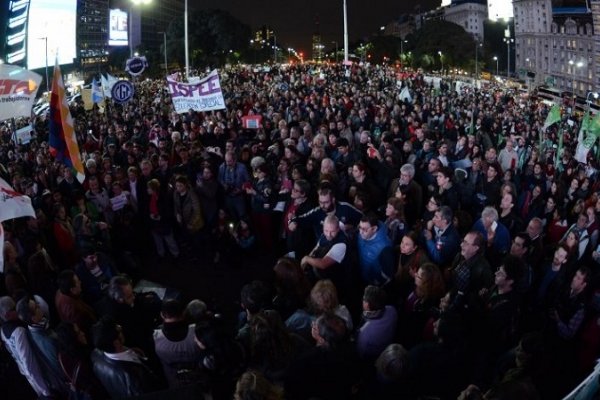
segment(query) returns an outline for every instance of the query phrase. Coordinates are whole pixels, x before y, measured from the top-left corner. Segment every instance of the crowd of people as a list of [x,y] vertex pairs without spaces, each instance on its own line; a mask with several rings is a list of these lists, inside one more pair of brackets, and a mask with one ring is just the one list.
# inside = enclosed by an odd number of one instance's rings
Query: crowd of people
[[[514,90],[494,83],[480,89],[464,83],[457,92],[453,77],[433,80],[416,71],[399,70],[396,66],[301,64],[260,68],[235,66],[220,72],[227,108],[222,111],[175,113],[163,80],[135,81],[136,95],[130,102],[85,110],[81,104],[70,106],[85,167],[83,183],[49,154],[49,115],[34,119],[36,136],[27,144],[13,142],[9,125],[1,127],[0,163],[2,177],[31,199],[37,216],[4,221],[4,268],[0,285],[0,338],[38,398],[104,399],[130,397],[195,385],[214,399],[341,399],[345,398],[542,399],[561,398],[592,370],[600,353],[600,221],[600,182],[593,151],[584,165],[573,158],[582,117],[566,111],[561,122],[543,129],[549,108],[532,93],[524,99]],[[156,293],[134,293],[135,282],[144,276],[144,261],[150,250],[171,274],[186,274],[175,266],[185,262],[229,268],[232,275],[252,256],[266,253],[276,260],[271,281],[252,280],[241,289],[239,315],[218,315],[200,299],[159,298]],[[244,129],[243,116],[261,115],[259,129]],[[562,135],[564,148],[554,146]]]

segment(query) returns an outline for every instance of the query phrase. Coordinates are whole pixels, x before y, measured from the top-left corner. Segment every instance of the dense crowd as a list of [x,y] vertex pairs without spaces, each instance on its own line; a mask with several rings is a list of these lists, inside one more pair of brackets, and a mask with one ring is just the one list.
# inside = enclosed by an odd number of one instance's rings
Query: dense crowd
[[[401,71],[393,66],[331,66],[309,64],[266,68],[236,67],[221,71],[221,84],[228,108],[212,112],[174,113],[164,80],[137,81],[135,99],[123,105],[112,103],[87,111],[77,102],[70,108],[85,166],[85,179],[81,184],[70,169],[52,159],[48,145],[48,114],[34,119],[35,137],[29,144],[13,143],[9,125],[1,126],[0,173],[19,192],[30,195],[37,217],[5,221],[4,266],[0,287],[0,338],[39,398],[105,399],[136,396],[161,390],[177,391],[192,385],[216,399],[340,399],[344,398],[543,399],[561,398],[592,370],[600,351],[599,231],[600,183],[592,150],[585,165],[573,159],[582,116],[566,113],[560,123],[542,129],[549,107],[534,96],[522,97],[515,90],[493,84],[479,89],[464,83],[457,87],[452,76],[433,80],[413,71]],[[144,258],[150,247],[166,269],[187,262],[235,267],[256,254],[269,254],[276,260],[271,281],[250,281],[240,292],[241,314],[237,316],[217,315],[202,301],[133,292],[136,280],[144,276]],[[261,115],[260,129],[244,129],[243,116]],[[559,134],[564,137],[564,148],[557,148]]]

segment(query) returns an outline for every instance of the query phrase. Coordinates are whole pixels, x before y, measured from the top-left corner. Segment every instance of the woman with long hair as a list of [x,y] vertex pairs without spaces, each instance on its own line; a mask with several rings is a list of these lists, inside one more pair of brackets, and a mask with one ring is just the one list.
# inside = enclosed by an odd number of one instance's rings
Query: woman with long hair
[[291,258],[283,257],[278,260],[273,270],[275,275],[275,284],[276,294],[273,300],[273,306],[279,313],[284,320],[291,316],[294,311],[305,307],[307,298],[310,291],[310,284],[306,276],[302,270],[298,261]]
[[434,263],[423,263],[414,275],[415,286],[413,291],[408,295],[400,312],[399,320],[403,328],[399,331],[401,344],[409,348],[418,343],[422,340],[424,330],[428,321],[432,315],[432,311],[438,304],[445,291],[445,287],[443,277],[439,268]]
[[391,284],[391,291],[398,297],[393,297],[403,301],[409,293],[413,290],[415,282],[414,278],[420,266],[429,261],[425,251],[419,245],[419,239],[418,235],[414,230],[404,235],[400,245],[400,253],[397,270],[394,279]]

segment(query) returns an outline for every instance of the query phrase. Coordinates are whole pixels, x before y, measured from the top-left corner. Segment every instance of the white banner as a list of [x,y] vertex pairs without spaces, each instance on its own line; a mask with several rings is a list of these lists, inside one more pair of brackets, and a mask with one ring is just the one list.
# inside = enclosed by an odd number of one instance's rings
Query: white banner
[[7,182],[0,178],[0,222],[11,219],[27,216],[35,217],[35,212],[31,204],[31,199],[27,196],[16,192]]
[[0,64],[0,120],[22,117],[27,117],[31,116],[32,109],[36,94],[42,79],[41,75],[22,68],[17,66],[4,64]]
[[208,76],[200,80],[196,83],[184,83],[171,80],[167,77],[168,88],[171,95],[174,107],[177,113],[183,113],[187,112],[191,109],[195,111],[208,111],[226,109],[223,96],[220,85],[219,77],[217,70],[213,70]]

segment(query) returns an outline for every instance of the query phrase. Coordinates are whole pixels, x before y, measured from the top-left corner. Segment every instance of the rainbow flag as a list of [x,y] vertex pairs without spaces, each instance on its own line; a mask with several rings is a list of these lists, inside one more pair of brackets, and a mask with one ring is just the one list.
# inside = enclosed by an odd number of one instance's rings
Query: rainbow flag
[[73,168],[77,178],[81,184],[85,178],[84,170],[74,129],[74,125],[67,101],[64,85],[59,65],[57,59],[54,69],[50,106],[50,132],[49,139],[50,151],[53,156],[68,167]]

